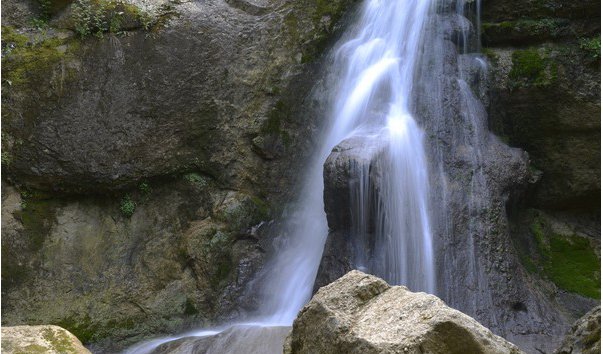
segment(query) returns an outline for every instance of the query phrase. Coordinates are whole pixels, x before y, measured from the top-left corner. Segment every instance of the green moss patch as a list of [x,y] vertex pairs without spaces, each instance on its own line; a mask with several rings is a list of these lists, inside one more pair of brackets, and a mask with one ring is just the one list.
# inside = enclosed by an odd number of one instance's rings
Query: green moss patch
[[73,316],[62,319],[53,324],[61,327],[67,330],[77,337],[83,344],[91,343],[97,334],[98,329],[93,326],[90,317],[86,316],[81,318],[77,318]]
[[546,219],[539,214],[535,213],[530,226],[531,246],[520,248],[520,258],[522,263],[529,272],[535,273],[554,282],[559,288],[595,299],[600,298],[600,259],[594,250],[595,246],[590,239],[577,235],[565,235],[554,232]]
[[509,74],[510,87],[515,88],[523,86],[548,86],[556,80],[557,74],[557,67],[545,54],[535,49],[526,49],[513,52],[512,57],[512,68]]
[[74,347],[71,339],[63,332],[55,331],[50,328],[45,328],[42,334],[43,338],[48,342],[57,353],[68,353],[75,352],[76,348]]
[[568,31],[569,21],[564,19],[548,18],[535,20],[527,19],[512,21],[507,21],[495,23],[482,23],[482,30],[485,42],[498,43],[525,43],[529,42],[533,43],[556,38],[566,35]]
[[580,47],[591,59],[596,60],[600,59],[601,37],[597,36],[592,38],[584,38],[580,39],[579,44]]
[[592,298],[600,298],[600,260],[593,251],[593,247],[588,239],[578,236],[566,237],[554,234],[550,241],[550,262],[545,268],[552,281],[556,283],[560,288]]
[[31,344],[27,346],[26,347],[17,349],[14,354],[43,354],[48,353],[49,349],[45,347],[40,345],[35,344]]
[[66,47],[66,40],[55,38],[44,39],[40,41],[31,40],[29,37],[19,33],[12,27],[2,26],[2,82],[5,87],[21,85],[33,82],[39,82],[40,78],[51,75],[53,67],[57,65],[67,54]]

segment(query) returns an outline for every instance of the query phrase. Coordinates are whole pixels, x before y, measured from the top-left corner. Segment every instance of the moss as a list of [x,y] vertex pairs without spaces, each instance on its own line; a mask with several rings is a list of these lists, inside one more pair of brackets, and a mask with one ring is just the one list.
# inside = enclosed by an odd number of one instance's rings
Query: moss
[[546,269],[552,281],[556,283],[560,288],[596,299],[600,298],[600,260],[593,251],[592,246],[589,240],[585,238],[577,236],[568,237],[559,235],[553,235],[550,241],[550,262],[547,266]]
[[107,324],[103,326],[103,330],[109,330],[118,329],[127,330],[136,328],[136,322],[131,318],[126,318],[128,319],[120,320],[111,320],[106,323]]
[[52,69],[68,55],[73,52],[65,50],[69,41],[64,39],[54,38],[47,38],[37,42],[24,35],[18,33],[15,29],[6,26],[2,26],[2,72],[4,88],[8,88],[28,84],[35,85],[52,73]]
[[524,78],[534,80],[541,76],[545,69],[545,65],[544,61],[537,50],[518,50],[513,53],[512,56],[513,67],[510,73],[510,77],[515,79]]
[[23,348],[16,349],[14,353],[15,354],[44,354],[49,352],[49,348],[47,348],[43,346],[35,344],[31,344]]
[[55,331],[50,328],[45,328],[42,334],[43,338],[52,346],[52,349],[58,353],[66,353],[75,352],[75,347],[74,347],[71,339],[64,333],[59,331]]
[[199,312],[194,303],[190,298],[187,298],[185,303],[184,305],[183,314],[186,315],[190,316],[198,314]]
[[530,227],[530,230],[536,241],[537,245],[540,250],[548,250],[549,248],[543,228],[542,221],[538,218],[536,218],[533,222]]
[[[326,16],[331,17],[331,26],[342,16],[343,12],[346,8],[344,1],[322,0],[314,0],[314,11],[313,18],[315,22],[321,22],[322,18]],[[330,31],[333,28],[329,28]]]
[[555,38],[563,35],[564,31],[569,25],[569,21],[564,19],[548,18],[534,20],[532,19],[525,19],[514,21],[507,21],[495,23],[486,22],[482,24],[482,32],[487,38],[490,37],[495,41],[513,41],[517,42],[534,41],[540,41],[547,38]]
[[596,60],[600,58],[601,36],[590,38],[581,38],[579,41],[579,46],[591,59]]
[[119,0],[76,0],[73,5],[72,18],[76,32],[82,37],[95,36],[101,39],[105,33],[109,33],[120,34],[127,30],[142,29],[153,32],[157,31],[165,26],[169,20],[178,14],[173,3],[162,4],[155,15],[142,9],[135,5]]
[[230,258],[224,258],[219,260],[215,266],[215,270],[211,277],[210,282],[214,288],[220,287],[229,277],[234,267]]
[[[313,11],[311,16],[312,26],[299,23],[293,14],[284,20],[294,42],[301,46],[301,62],[304,63],[315,61],[325,50],[337,23],[352,3],[357,2],[354,0],[307,0],[299,3],[301,3],[302,11]],[[299,30],[300,25],[304,28],[312,28],[312,31]]]
[[19,211],[15,212],[15,216],[20,220],[24,228],[24,233],[28,238],[31,246],[30,250],[34,252],[38,251],[42,246],[45,239],[55,219],[55,211],[57,204],[57,202],[47,199],[40,199],[40,197],[34,194],[30,194],[27,192],[22,192],[22,199],[25,203],[25,208]]
[[185,174],[183,178],[190,184],[197,189],[200,190],[206,187],[207,187],[208,183],[207,179],[204,177],[196,173],[187,173],[189,174]]
[[292,13],[288,13],[284,19],[284,23],[286,28],[289,33],[290,37],[296,42],[300,40],[300,35],[298,29],[298,21],[297,17]]
[[533,273],[538,273],[538,268],[534,261],[528,255],[524,254],[520,254],[520,259],[522,263],[525,267],[528,272]]
[[251,200],[255,206],[254,210],[255,208],[256,219],[263,220],[267,219],[268,218],[270,213],[270,209],[269,204],[265,201],[257,197],[253,196],[252,195]]
[[522,86],[547,86],[553,83],[557,77],[557,67],[555,63],[546,56],[546,52],[541,54],[537,49],[526,49],[513,52],[512,57],[512,68],[509,74],[510,88],[516,88]]
[[234,266],[233,265],[230,251],[232,247],[233,239],[233,234],[227,230],[217,230],[213,227],[203,236],[205,239],[202,246],[202,252],[204,256],[205,269],[207,273],[207,277],[212,288],[219,288],[227,284]]
[[587,346],[591,346],[600,341],[601,337],[601,331],[599,330],[593,330],[592,329],[596,329],[594,328],[588,328],[590,329],[592,330],[588,335],[583,339],[583,343]]
[[493,50],[488,48],[483,48],[482,51],[483,54],[487,57],[489,61],[494,62],[498,61],[499,57],[497,53]]
[[52,324],[59,326],[67,330],[77,337],[83,344],[91,343],[96,337],[98,332],[98,328],[92,324],[90,317],[87,315],[79,318],[78,317],[72,316],[64,318]]
[[559,288],[588,297],[595,298],[600,298],[600,259],[595,253],[589,239],[576,235],[563,235],[553,232],[547,220],[540,213],[535,213],[532,217],[532,222],[530,226],[530,233],[535,244],[535,252],[530,252],[526,250],[520,251],[520,256],[522,263],[528,271],[539,274],[555,283]]

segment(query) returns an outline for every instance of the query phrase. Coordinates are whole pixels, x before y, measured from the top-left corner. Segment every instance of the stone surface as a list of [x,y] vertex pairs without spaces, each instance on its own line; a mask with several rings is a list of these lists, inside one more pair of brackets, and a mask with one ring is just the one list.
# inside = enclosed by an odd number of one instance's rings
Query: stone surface
[[553,0],[544,2],[501,0],[484,2],[483,15],[485,22],[483,26],[485,51],[490,59],[490,98],[489,114],[490,126],[512,146],[520,147],[529,153],[533,168],[542,171],[542,177],[533,190],[528,203],[538,208],[563,210],[599,208],[600,180],[600,53],[600,15],[600,1],[569,2]]
[[90,354],[89,350],[82,346],[81,342],[72,334],[61,327],[49,325],[41,325],[39,326],[18,326],[10,327],[2,326],[1,331],[2,338],[1,345],[2,352],[8,354],[18,354],[22,353],[33,354],[39,353],[50,354]]
[[[489,63],[489,127],[511,146],[526,150],[530,156],[530,170],[533,177],[525,190],[514,194],[506,209],[509,219],[509,234],[526,275],[526,283],[533,293],[541,293],[563,317],[548,323],[563,324],[552,333],[548,330],[553,345],[530,343],[524,347],[545,352],[553,352],[573,322],[598,303],[600,296],[600,93],[600,1],[569,2],[553,0],[544,2],[507,0],[483,2],[483,44]],[[534,311],[527,306],[527,313]]]
[[246,285],[261,266],[270,243],[267,234],[267,207],[256,198],[239,192],[221,190],[208,178],[202,179],[186,178],[156,185],[149,182],[149,191],[134,191],[127,197],[137,205],[131,216],[124,215],[121,209],[125,194],[102,197],[47,199],[35,196],[22,197],[12,187],[3,188],[2,265],[2,325],[25,323],[52,323],[66,328],[75,334],[85,343],[93,343],[96,352],[115,352],[124,346],[158,333],[175,333],[191,327],[236,315],[233,311],[253,307],[253,300],[245,302]]
[[601,352],[601,308],[598,306],[587,313],[574,324],[564,340],[562,345],[555,352],[555,354],[595,354]]
[[294,323],[286,353],[427,353],[457,354],[466,353],[522,353],[517,347],[494,334],[470,317],[448,307],[437,297],[423,293],[414,293],[401,286],[392,287],[379,278],[356,271],[352,271],[333,283],[321,288],[300,312]]
[[320,116],[313,113],[323,104],[307,96],[318,77],[324,50],[337,38],[339,21],[355,0],[320,1],[252,0],[186,2],[157,0],[118,2],[131,17],[109,31],[103,29],[83,38],[77,32],[75,8],[80,2],[49,1],[54,8],[44,23],[39,22],[43,14],[36,2],[8,1],[3,9],[2,56],[2,134],[2,325],[54,323],[68,328],[96,352],[117,352],[127,345],[143,339],[229,319],[255,306],[256,297],[247,295],[249,282],[271,250],[273,210],[292,195],[300,166],[311,151]]
[[[284,151],[302,154],[310,145],[306,139],[314,125],[295,116],[312,84],[316,73],[311,63],[317,61],[335,31],[336,22],[355,1],[345,0],[326,3],[313,0],[298,2],[279,0],[261,5],[264,11],[248,10],[260,7],[247,1],[229,2],[218,1],[170,3],[170,11],[149,29],[114,34],[105,33],[102,39],[52,36],[59,29],[51,27],[44,32],[31,28],[13,28],[4,38],[12,50],[4,52],[5,73],[3,85],[12,87],[3,96],[5,126],[3,144],[3,162],[7,177],[16,183],[50,191],[87,192],[121,189],[147,178],[169,175],[195,169],[214,176],[234,188],[245,186],[269,192],[283,186],[278,184],[294,159],[282,159]],[[41,32],[52,35],[37,43]],[[32,40],[36,45],[25,45]]]

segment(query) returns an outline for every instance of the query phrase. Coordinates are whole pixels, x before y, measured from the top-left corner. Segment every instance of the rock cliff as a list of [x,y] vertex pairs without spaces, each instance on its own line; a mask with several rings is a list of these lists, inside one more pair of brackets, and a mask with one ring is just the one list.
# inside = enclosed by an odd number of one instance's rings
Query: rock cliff
[[254,308],[254,296],[243,298],[249,281],[272,250],[273,221],[284,201],[293,194],[297,168],[313,149],[312,137],[320,122],[312,112],[320,103],[307,97],[316,82],[324,49],[337,37],[339,19],[353,6],[354,0],[316,1],[96,1],[79,0],[73,1],[6,1],[3,12],[2,49],[2,179],[2,324],[57,324],[67,328],[95,350],[113,352],[133,342],[162,333],[166,334],[236,316],[238,311]]

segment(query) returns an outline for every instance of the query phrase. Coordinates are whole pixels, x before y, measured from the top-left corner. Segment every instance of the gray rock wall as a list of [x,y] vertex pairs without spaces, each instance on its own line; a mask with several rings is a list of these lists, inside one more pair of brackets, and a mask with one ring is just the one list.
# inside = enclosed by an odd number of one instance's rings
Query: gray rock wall
[[2,292],[3,325],[28,324],[61,324],[97,351],[114,352],[135,341],[232,318],[254,308],[256,299],[247,286],[272,250],[273,222],[287,200],[294,194],[299,168],[312,150],[314,133],[321,123],[314,111],[321,109],[320,103],[307,97],[317,80],[323,51],[338,34],[337,22],[355,1],[280,1],[126,2],[115,10],[115,2],[101,0],[100,22],[123,16],[117,25],[97,28],[76,17],[85,2],[51,2],[52,8],[9,0],[3,13],[2,152],[3,183]]

